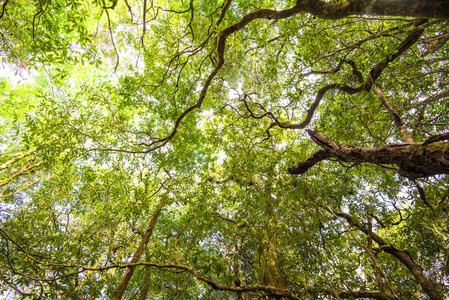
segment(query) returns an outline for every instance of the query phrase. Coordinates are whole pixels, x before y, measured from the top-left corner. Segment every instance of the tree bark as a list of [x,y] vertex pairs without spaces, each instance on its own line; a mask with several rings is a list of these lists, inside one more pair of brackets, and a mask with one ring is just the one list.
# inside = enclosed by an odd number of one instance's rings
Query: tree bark
[[300,174],[304,173],[311,167],[323,160],[334,157],[345,162],[387,164],[394,164],[399,167],[398,171],[400,175],[412,179],[444,174],[449,174],[449,142],[435,142],[449,138],[447,133],[429,138],[426,142],[414,144],[397,144],[378,147],[373,147],[359,148],[348,145],[339,145],[320,132],[315,130],[306,130],[312,140],[321,147],[323,148],[307,159],[301,162],[296,166],[288,169],[289,174]]
[[140,300],[144,300],[148,297],[147,296],[149,289],[151,272],[151,268],[147,266],[146,265],[146,270],[144,282],[139,299]]
[[[137,263],[141,258],[144,252],[144,250],[152,234],[156,224],[157,220],[164,205],[164,199],[163,196],[157,205],[156,209],[150,221],[148,228],[144,234],[138,248],[131,259],[130,263]],[[132,277],[135,269],[135,267],[128,267],[118,285],[114,291],[112,295],[111,300],[121,300],[128,284]]]
[[336,215],[343,218],[352,226],[356,228],[361,231],[367,235],[370,234],[373,241],[380,245],[380,250],[390,254],[399,260],[413,275],[416,281],[420,284],[423,289],[432,300],[444,300],[443,296],[439,293],[434,282],[425,276],[420,266],[414,262],[412,258],[403,250],[398,249],[389,244],[376,234],[372,232],[370,233],[366,226],[362,224],[357,222],[351,215],[341,212],[336,213]]
[[[275,233],[279,222],[277,217],[275,208],[271,202],[273,200],[270,189],[268,185],[264,188],[267,194],[266,211],[268,215],[268,221],[266,229],[263,232],[262,240],[260,245],[262,257],[261,258],[261,266],[263,273],[263,281],[265,285],[276,287],[277,289],[284,290],[288,290],[287,282],[280,266],[276,248],[276,235]],[[269,299],[286,299],[285,297],[274,295],[269,295]]]
[[353,15],[367,15],[390,16],[397,16],[421,18],[449,19],[449,1],[445,0],[435,0],[431,1],[415,0],[348,0],[337,3],[331,3],[319,0],[298,0],[295,7],[297,7],[302,11],[310,13],[320,18],[329,19],[338,19]]

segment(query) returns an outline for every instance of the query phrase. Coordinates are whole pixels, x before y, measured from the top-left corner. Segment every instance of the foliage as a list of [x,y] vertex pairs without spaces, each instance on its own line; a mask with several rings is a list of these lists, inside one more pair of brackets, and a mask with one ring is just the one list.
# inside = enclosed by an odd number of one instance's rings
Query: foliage
[[[1,7],[0,28],[2,67],[22,73],[33,70],[33,80],[23,85],[5,77],[0,82],[0,200],[0,289],[5,297],[32,299],[122,299],[357,299],[440,299],[449,294],[448,179],[448,103],[449,17],[425,15],[426,11],[404,10],[402,14],[387,11],[375,16],[356,11],[363,1],[276,1],[272,0],[230,1],[48,1],[4,0]],[[335,144],[372,151],[415,144],[434,150],[441,158],[441,170],[433,176],[409,176],[398,163],[347,160],[330,148]],[[288,170],[319,152],[328,155],[299,176]],[[320,141],[318,133],[306,135],[304,128],[317,130],[327,135]],[[404,152],[401,161],[412,156]]]

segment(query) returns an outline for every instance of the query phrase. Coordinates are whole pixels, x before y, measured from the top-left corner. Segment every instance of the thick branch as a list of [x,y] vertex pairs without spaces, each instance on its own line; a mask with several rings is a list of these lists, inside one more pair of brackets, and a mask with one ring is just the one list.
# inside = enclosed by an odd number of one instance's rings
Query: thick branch
[[[225,60],[224,57],[227,37],[239,30],[243,28],[251,22],[257,19],[264,19],[273,20],[289,18],[301,12],[306,12],[314,14],[322,18],[328,18],[337,19],[353,14],[365,14],[366,1],[353,0],[345,1],[339,4],[330,4],[326,2],[314,0],[309,0],[303,1],[299,0],[295,6],[289,9],[278,11],[267,9],[259,9],[244,16],[241,21],[230,26],[220,32],[217,47],[217,52],[218,60],[213,71],[208,76],[204,84],[197,102],[193,105],[185,110],[176,120],[171,134],[150,144],[150,148],[143,152],[151,152],[165,145],[174,137],[181,122],[187,114],[201,107],[212,81],[224,64]],[[305,120],[298,124],[293,124],[276,122],[274,123],[282,128],[299,129],[305,128],[310,122],[318,105],[326,92],[331,89],[338,89],[350,94],[354,94],[362,90],[368,90],[372,87],[369,78],[366,82],[355,88],[348,86],[337,84],[331,84],[324,87],[318,91],[316,98],[309,109]],[[375,81],[390,62],[394,60],[411,47],[419,38],[425,29],[418,27],[410,33],[404,41],[395,49],[393,53],[374,66],[370,73],[373,80]],[[416,25],[421,25],[426,20],[419,20]],[[361,76],[357,74],[359,81]]]
[[424,141],[423,145],[427,145],[433,143],[441,141],[445,141],[449,140],[449,132],[445,132],[447,133],[437,134],[439,135],[434,135]]
[[0,20],[1,20],[6,10],[6,5],[7,5],[9,0],[5,0],[2,6],[2,10],[0,16]]
[[449,19],[449,2],[444,0],[423,1],[421,0],[346,0],[336,4],[318,0],[297,0],[297,6],[301,6],[302,11],[310,13],[320,18],[327,19],[340,19],[352,15],[369,15],[390,16],[419,17],[426,18]]
[[291,174],[296,174],[296,175],[305,173],[308,169],[312,167],[316,164],[326,159],[334,157],[334,155],[328,151],[323,149],[316,152],[311,156],[307,159],[299,163],[298,164],[297,166],[289,168],[288,171]]
[[[399,173],[403,176],[412,179],[442,174],[449,174],[449,142],[438,143],[428,142],[417,144],[406,144],[392,145],[377,147],[358,148],[348,145],[338,145],[319,131],[313,130],[306,130],[313,141],[323,148],[304,161],[300,162],[297,166],[288,169],[289,174],[301,174],[320,161],[333,157],[345,162],[385,164],[396,164],[399,168]],[[432,140],[447,139],[449,134],[447,133],[432,138]]]
[[365,13],[369,14],[371,9],[371,14],[385,16],[387,15],[392,16],[405,16],[421,18],[449,19],[449,2],[444,0],[432,0],[428,1],[418,0],[371,0],[369,4],[365,9]]

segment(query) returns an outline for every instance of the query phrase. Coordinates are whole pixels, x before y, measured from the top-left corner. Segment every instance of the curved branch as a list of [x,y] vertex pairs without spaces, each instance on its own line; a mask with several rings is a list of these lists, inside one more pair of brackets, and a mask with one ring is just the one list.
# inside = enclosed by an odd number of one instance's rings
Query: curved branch
[[106,6],[105,2],[103,2],[104,6],[101,8],[106,9],[113,9],[111,10],[115,9],[116,5],[118,4],[118,0],[110,0],[110,2],[112,2],[111,6]]
[[226,39],[233,33],[243,28],[251,22],[257,19],[284,19],[292,16],[298,14],[300,10],[297,5],[292,8],[279,11],[267,9],[259,9],[244,16],[241,21],[226,28],[220,32],[217,47],[217,52],[218,60],[214,68],[207,78],[202,88],[198,99],[196,103],[185,110],[176,120],[172,132],[166,137],[158,140],[149,144],[150,148],[141,152],[147,153],[163,147],[165,145],[175,136],[181,122],[189,113],[201,107],[212,81],[224,64],[225,58]]
[[[115,43],[113,34],[111,26],[112,26],[108,9],[104,9],[105,12],[107,17],[108,26],[108,30],[110,34],[111,42],[113,46],[115,52],[116,58],[116,64],[114,68],[114,72],[116,72],[120,61],[120,57]],[[103,0],[103,4],[104,3],[106,2]]]
[[343,218],[352,226],[356,228],[362,232],[367,235],[371,235],[373,241],[380,245],[379,250],[386,252],[398,259],[408,269],[409,269],[415,278],[416,281],[420,284],[423,289],[432,300],[443,300],[443,298],[438,291],[434,282],[429,279],[423,272],[420,266],[414,262],[412,258],[408,254],[407,256],[407,251],[395,248],[390,244],[385,241],[375,233],[369,231],[365,225],[360,223],[354,218],[350,215],[346,213],[341,212],[336,213],[336,215]]
[[[427,20],[421,19],[415,21],[415,27],[403,41],[393,50],[391,54],[384,58],[371,69],[365,81],[363,81],[363,75],[358,69],[354,61],[346,61],[352,67],[352,71],[360,83],[357,87],[353,87],[336,83],[329,84],[321,88],[317,93],[314,101],[309,108],[305,119],[300,123],[296,124],[292,124],[288,122],[280,122],[273,118],[275,122],[271,124],[270,128],[277,125],[282,128],[295,129],[304,129],[311,121],[315,112],[326,92],[332,89],[337,89],[351,95],[355,94],[364,90],[369,92],[376,80],[390,63],[400,56],[418,41],[424,31]],[[342,62],[340,62],[336,69],[328,72],[330,73],[335,73],[340,69]],[[408,142],[413,141],[411,137],[406,139]]]
[[[126,264],[115,264],[103,266],[88,266],[77,264],[55,263],[45,263],[33,258],[31,254],[26,251],[16,241],[0,228],[0,233],[4,235],[9,240],[15,244],[27,257],[35,263],[43,267],[47,267],[61,269],[75,269],[75,271],[55,278],[42,278],[34,277],[15,271],[16,274],[38,281],[53,282],[62,278],[73,276],[88,271],[103,271],[111,269],[134,269],[139,266],[146,266],[148,272],[148,268],[165,269],[174,269],[184,271],[189,273],[197,279],[207,284],[214,289],[239,293],[250,292],[264,292],[270,295],[296,300],[302,299],[297,295],[316,295],[321,294],[333,296],[336,294],[341,298],[365,298],[385,300],[390,299],[381,292],[376,290],[370,291],[363,290],[349,291],[336,291],[320,288],[315,289],[313,288],[300,291],[296,294],[287,289],[281,289],[266,285],[256,284],[241,286],[233,286],[220,284],[189,266],[177,263],[168,263],[162,264],[136,260]],[[376,241],[376,236],[374,235],[373,240]],[[234,222],[231,218],[229,221]]]
[[419,196],[425,205],[428,207],[433,211],[435,211],[436,207],[434,206],[429,202],[428,201],[424,190],[421,185],[420,185],[418,181],[415,180],[414,182],[418,192]]
[[212,213],[217,215],[220,218],[225,221],[235,224],[237,228],[242,229],[240,228],[250,227],[254,231],[252,227],[247,222],[239,223],[235,220],[231,218],[225,216],[216,211],[212,212]]
[[270,114],[275,122],[271,124],[271,127],[275,126],[279,126],[280,128],[293,129],[304,129],[311,121],[314,115],[316,110],[324,96],[326,92],[333,89],[337,89],[345,92],[349,94],[354,94],[362,90],[362,86],[356,88],[349,86],[345,85],[341,85],[337,83],[333,83],[325,86],[320,89],[317,93],[314,100],[307,111],[307,114],[305,118],[301,123],[293,124],[289,122],[281,122],[277,120],[271,112],[266,113],[262,116]]
[[[217,60],[214,68],[206,79],[200,92],[197,102],[182,112],[175,121],[171,133],[165,137],[157,139],[151,143],[145,144],[147,150],[136,150],[114,149],[109,148],[101,149],[94,149],[101,151],[113,151],[131,153],[148,153],[163,147],[175,136],[182,121],[189,113],[197,109],[200,109],[209,89],[210,85],[215,77],[223,66],[225,61],[226,40],[230,35],[246,26],[251,22],[257,19],[261,19],[276,20],[288,18],[302,12],[308,12],[322,18],[326,18],[330,16],[335,19],[342,18],[348,15],[361,13],[365,14],[366,0],[350,0],[344,1],[339,4],[332,4],[318,0],[298,0],[294,7],[284,10],[260,9],[249,13],[243,17],[240,21],[226,28],[219,33],[218,40],[216,48],[217,52]],[[280,122],[273,118],[276,125],[282,128],[297,129],[303,129],[309,124],[321,100],[326,92],[331,89],[338,89],[349,94],[354,94],[363,90],[370,91],[372,84],[369,78],[357,87],[353,87],[336,83],[327,85],[319,90],[314,101],[309,109],[305,120],[298,124],[292,124],[288,122]],[[419,26],[427,22],[421,18],[414,23],[416,27],[398,47],[397,46],[393,53],[374,66],[370,73],[373,80],[375,81],[390,62],[398,57],[412,46],[419,38],[424,30],[424,26]],[[362,77],[360,72],[353,68],[353,73],[358,77],[359,81]]]

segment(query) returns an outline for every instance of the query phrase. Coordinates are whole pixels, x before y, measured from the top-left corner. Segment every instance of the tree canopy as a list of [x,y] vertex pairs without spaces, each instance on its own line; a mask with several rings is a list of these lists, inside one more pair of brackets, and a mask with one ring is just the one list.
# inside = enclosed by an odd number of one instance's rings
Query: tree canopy
[[266,0],[181,1],[147,0],[2,0],[0,11],[0,56],[3,73],[11,74],[0,79],[0,291],[6,299],[444,299],[449,293],[448,175],[449,171],[449,0],[343,0],[333,1],[311,0],[284,1]]

